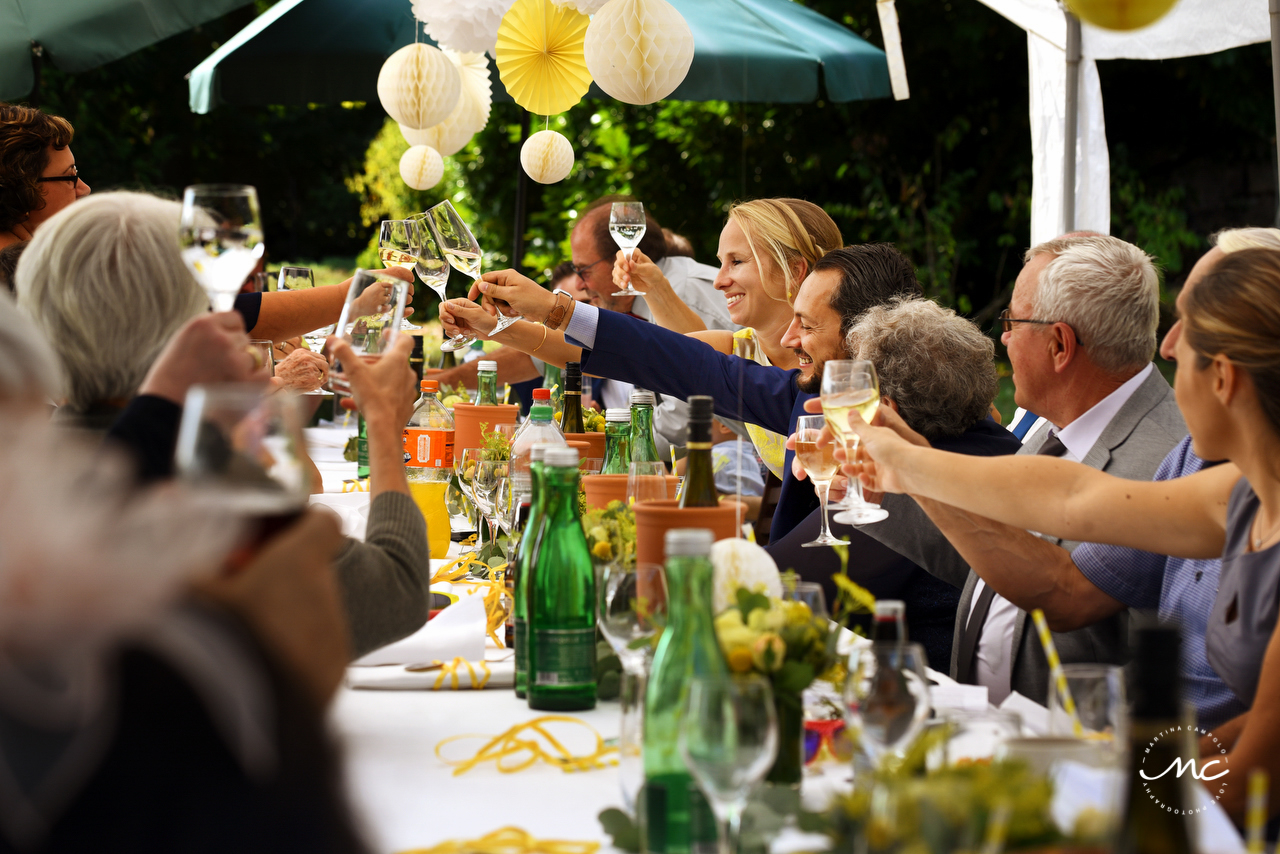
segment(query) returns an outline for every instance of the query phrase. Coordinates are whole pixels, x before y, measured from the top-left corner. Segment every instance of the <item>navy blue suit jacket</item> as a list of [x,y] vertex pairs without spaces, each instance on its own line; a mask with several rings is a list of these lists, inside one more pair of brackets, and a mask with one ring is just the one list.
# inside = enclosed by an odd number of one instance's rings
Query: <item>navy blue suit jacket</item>
[[[717,416],[744,421],[784,435],[793,433],[798,416],[806,414],[803,403],[814,396],[798,389],[799,371],[768,367],[738,357],[722,354],[700,341],[617,312],[602,310],[599,315],[594,349],[583,353],[583,372],[628,382],[647,389],[684,400],[693,395],[712,395]],[[792,451],[787,451],[781,492],[771,529],[771,542],[782,537],[805,518],[819,504],[810,481],[798,481],[791,473]]]

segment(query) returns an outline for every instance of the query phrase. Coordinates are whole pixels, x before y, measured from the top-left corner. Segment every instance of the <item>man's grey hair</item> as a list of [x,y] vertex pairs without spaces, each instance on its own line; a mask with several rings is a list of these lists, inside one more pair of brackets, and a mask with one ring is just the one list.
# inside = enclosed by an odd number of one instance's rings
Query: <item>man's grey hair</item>
[[931,441],[961,434],[988,415],[998,389],[993,341],[968,320],[928,299],[902,299],[868,309],[850,330],[846,342],[849,352],[874,364],[879,377],[881,398],[893,400],[904,422]]
[[1242,227],[1222,230],[1211,236],[1211,243],[1218,248],[1225,254],[1253,248],[1280,250],[1280,229],[1268,227]]
[[1055,256],[1041,272],[1034,300],[1033,319],[1065,323],[1072,327],[1087,356],[1104,371],[1115,374],[1137,371],[1150,362],[1156,350],[1159,313],[1159,281],[1152,257],[1134,245],[1106,235],[1088,233],[1067,236],[1044,242],[1026,251],[1025,262],[1045,253]]
[[16,282],[19,305],[29,312],[58,355],[68,380],[68,406],[81,412],[95,402],[132,397],[165,343],[187,320],[208,309],[208,299],[181,259],[177,236],[181,204],[141,193],[116,192],[90,195],[51,217],[37,232],[17,266]]
[[17,399],[35,399],[41,401],[60,398],[63,386],[57,358],[49,344],[35,327],[30,317],[22,312],[7,293],[0,292],[0,403],[6,406]]

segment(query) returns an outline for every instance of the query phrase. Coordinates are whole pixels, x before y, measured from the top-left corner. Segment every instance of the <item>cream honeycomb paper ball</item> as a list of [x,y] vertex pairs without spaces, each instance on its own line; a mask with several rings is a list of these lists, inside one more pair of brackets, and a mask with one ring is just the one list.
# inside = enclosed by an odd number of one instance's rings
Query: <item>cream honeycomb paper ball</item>
[[610,96],[624,102],[639,105],[653,103],[670,95],[685,78],[694,56],[694,40],[688,25],[678,11],[665,0],[609,0],[592,18],[584,39],[584,55],[588,69],[597,85]]
[[461,79],[457,66],[438,49],[424,44],[415,44],[399,49],[388,58],[380,71],[377,83],[378,96],[383,107],[390,116],[400,124],[417,129],[428,128],[445,121],[457,106],[461,93]]
[[503,16],[512,4],[512,0],[413,0],[412,8],[415,18],[424,23],[427,34],[442,48],[467,53],[492,52],[495,47],[498,29]]
[[443,176],[444,164],[440,153],[428,145],[414,145],[409,148],[401,158],[399,165],[400,175],[408,186],[416,190],[427,190],[439,183]]
[[400,129],[405,139],[411,146],[426,145],[436,149],[442,156],[451,156],[461,150],[472,137],[486,126],[490,113],[492,97],[487,58],[481,53],[459,53],[446,50],[445,54],[458,68],[461,78],[461,93],[457,107],[442,123],[426,129],[414,129],[401,124]]
[[520,156],[523,168],[530,178],[539,183],[546,184],[556,183],[568,176],[574,164],[574,154],[571,143],[566,137],[556,131],[544,130],[531,135],[522,147]]
[[554,5],[561,6],[573,9],[583,14],[592,15],[596,13],[609,0],[551,0]]

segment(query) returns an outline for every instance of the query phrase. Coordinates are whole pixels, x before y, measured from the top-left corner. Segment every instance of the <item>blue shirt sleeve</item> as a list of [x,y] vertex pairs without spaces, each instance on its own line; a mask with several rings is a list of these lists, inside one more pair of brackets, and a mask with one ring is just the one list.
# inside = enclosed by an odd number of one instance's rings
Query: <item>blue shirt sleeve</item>
[[589,350],[594,348],[599,314],[599,309],[584,302],[578,302],[565,328],[564,335],[569,342],[578,346]]

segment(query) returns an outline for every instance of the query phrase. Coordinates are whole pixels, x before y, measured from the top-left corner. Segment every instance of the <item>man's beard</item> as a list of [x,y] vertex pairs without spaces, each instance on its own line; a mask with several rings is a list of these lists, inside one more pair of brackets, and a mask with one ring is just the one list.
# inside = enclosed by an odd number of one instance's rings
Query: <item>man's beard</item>
[[798,387],[800,391],[808,394],[820,394],[821,390],[824,363],[821,363],[815,360],[812,364],[813,374],[807,378],[801,378],[798,382]]

